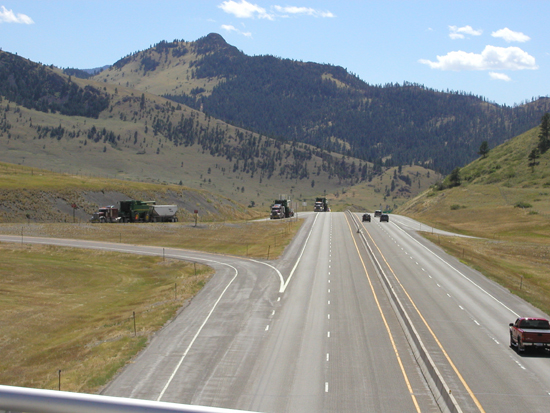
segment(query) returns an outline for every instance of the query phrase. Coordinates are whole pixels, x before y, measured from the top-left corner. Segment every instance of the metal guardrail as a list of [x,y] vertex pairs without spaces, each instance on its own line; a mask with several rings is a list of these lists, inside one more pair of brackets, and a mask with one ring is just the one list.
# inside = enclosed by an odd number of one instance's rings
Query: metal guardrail
[[211,407],[186,405],[173,403],[152,401],[106,396],[27,388],[0,385],[0,413],[18,413],[22,412],[31,413],[128,413],[229,413],[245,412],[245,411]]

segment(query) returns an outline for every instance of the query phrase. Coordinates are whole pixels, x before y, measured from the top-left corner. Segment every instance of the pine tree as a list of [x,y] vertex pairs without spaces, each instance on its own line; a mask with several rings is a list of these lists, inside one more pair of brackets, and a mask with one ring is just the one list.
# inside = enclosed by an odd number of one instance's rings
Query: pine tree
[[532,150],[528,157],[529,162],[529,166],[532,168],[532,172],[534,171],[534,167],[540,163],[536,160],[540,157],[540,151],[538,147]]
[[486,158],[488,153],[489,153],[489,146],[487,141],[483,141],[479,149],[478,154],[481,155],[482,158]]
[[550,147],[550,113],[547,113],[542,117],[541,122],[539,136],[539,142],[538,147],[540,154],[544,154]]
[[450,187],[454,187],[459,186],[461,185],[460,170],[460,168],[458,167],[454,169],[449,176],[449,181]]

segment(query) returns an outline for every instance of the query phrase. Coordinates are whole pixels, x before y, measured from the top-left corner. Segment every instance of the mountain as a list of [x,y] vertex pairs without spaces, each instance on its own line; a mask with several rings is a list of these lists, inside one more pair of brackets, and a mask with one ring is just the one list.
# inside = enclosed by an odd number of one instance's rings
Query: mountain
[[248,56],[226,42],[220,35],[212,33],[193,42],[178,40],[171,42],[162,41],[149,49],[128,55],[93,78],[98,81],[131,87],[159,95],[187,105],[231,124],[275,138],[306,143],[324,150],[337,152],[373,163],[392,165],[420,164],[447,173],[457,166],[462,166],[474,159],[482,142],[487,141],[493,147],[537,125],[542,115],[550,109],[550,99],[542,98],[525,105],[511,108],[487,102],[484,98],[458,92],[441,92],[416,84],[370,85],[341,67],[279,58],[272,56]]
[[109,101],[108,97],[97,88],[89,86],[80,87],[44,66],[30,61],[9,53],[0,52],[0,95],[13,102],[30,109],[54,113],[59,112],[64,115],[73,116],[83,116],[97,118],[100,112],[106,109]]
[[[124,86],[65,74],[59,69],[34,63],[16,55],[0,51],[0,74],[3,80],[0,85],[0,161],[78,176],[108,178],[165,184],[174,184],[211,192],[266,211],[273,200],[283,193],[302,204],[321,194],[336,198],[352,187],[361,184],[370,195],[367,202],[376,205],[391,197],[391,205],[398,205],[434,181],[437,175],[422,168],[414,170],[403,167],[402,179],[395,177],[381,178],[393,172],[382,166],[294,141],[289,142],[272,138],[227,124],[197,110],[150,93]],[[390,187],[390,179],[395,181]]]

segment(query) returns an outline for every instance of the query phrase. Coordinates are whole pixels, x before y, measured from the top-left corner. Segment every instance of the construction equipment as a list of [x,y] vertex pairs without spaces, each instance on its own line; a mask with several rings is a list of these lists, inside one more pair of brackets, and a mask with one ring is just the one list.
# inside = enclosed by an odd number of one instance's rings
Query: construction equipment
[[119,213],[120,221],[124,223],[127,222],[150,222],[152,207],[155,203],[155,201],[148,201],[130,200],[125,201],[120,201],[120,208]]

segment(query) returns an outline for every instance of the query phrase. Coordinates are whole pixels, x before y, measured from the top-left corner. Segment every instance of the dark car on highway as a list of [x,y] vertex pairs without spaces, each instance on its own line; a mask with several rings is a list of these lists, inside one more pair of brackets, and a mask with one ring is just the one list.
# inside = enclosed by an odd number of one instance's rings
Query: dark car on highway
[[380,222],[389,222],[389,215],[387,214],[381,214],[380,217]]
[[371,215],[367,213],[365,213],[364,215],[363,213],[362,220],[364,222],[371,222]]

